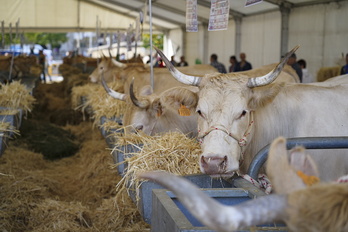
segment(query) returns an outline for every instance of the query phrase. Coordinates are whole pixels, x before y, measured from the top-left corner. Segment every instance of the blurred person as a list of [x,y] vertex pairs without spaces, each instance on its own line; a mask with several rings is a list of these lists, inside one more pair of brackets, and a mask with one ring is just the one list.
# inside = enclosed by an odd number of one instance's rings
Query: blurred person
[[348,74],[348,54],[347,52],[345,59],[346,61],[346,63],[343,67],[342,65],[341,71],[341,75]]
[[236,56],[231,56],[230,59],[230,61],[229,61],[231,65],[229,67],[229,72],[235,72],[236,70],[237,64],[238,62]]
[[185,60],[185,56],[181,56],[180,59],[180,61],[177,66],[181,67],[186,66],[188,66],[188,62]]
[[289,65],[294,69],[299,77],[301,84],[303,81],[303,77],[302,70],[300,66],[297,62],[297,58],[295,53],[293,53],[288,60],[287,63]]
[[216,54],[212,54],[210,58],[210,65],[211,65],[217,69],[219,71],[217,72],[223,73],[227,73],[225,66],[222,63],[218,62],[218,56]]
[[241,61],[237,63],[236,70],[234,71],[244,71],[251,70],[252,68],[252,66],[250,62],[246,61],[246,54],[244,53],[240,53],[240,59]]
[[314,82],[313,76],[311,74],[306,67],[307,65],[306,66],[306,61],[303,59],[301,59],[298,61],[297,62],[302,70],[302,83],[309,83]]
[[175,56],[174,55],[172,56],[171,57],[170,63],[171,62],[173,66],[177,66],[178,65],[176,61],[175,60]]

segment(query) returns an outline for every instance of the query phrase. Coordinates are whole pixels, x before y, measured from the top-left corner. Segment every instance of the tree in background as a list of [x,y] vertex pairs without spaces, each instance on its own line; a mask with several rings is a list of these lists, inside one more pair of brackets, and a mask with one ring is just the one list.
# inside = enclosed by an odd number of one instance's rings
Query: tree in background
[[[152,38],[153,45],[162,50],[163,50],[163,36],[164,38],[163,34],[154,34],[153,33]],[[143,44],[144,48],[148,49],[149,47],[150,49],[150,34],[143,34]]]

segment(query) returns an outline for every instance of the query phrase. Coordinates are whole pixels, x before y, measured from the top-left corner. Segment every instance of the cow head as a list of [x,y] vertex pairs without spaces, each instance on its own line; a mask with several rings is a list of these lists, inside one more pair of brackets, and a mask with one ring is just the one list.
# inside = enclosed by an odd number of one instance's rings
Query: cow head
[[119,62],[111,58],[108,58],[104,56],[99,63],[96,69],[91,73],[89,77],[90,81],[94,83],[101,82],[101,75],[104,74],[104,78],[106,82],[109,82],[114,80],[115,78],[115,72],[117,72],[127,67],[127,65]]
[[[181,116],[176,112],[181,105],[176,101],[176,96],[180,95],[185,95],[185,92],[192,93],[186,88],[175,87],[163,92],[159,95],[153,93],[151,86],[147,85],[143,86],[137,96],[134,90],[134,78],[131,83],[129,90],[129,95],[119,93],[109,88],[102,77],[102,83],[107,93],[114,98],[125,101],[129,103],[123,117],[123,124],[129,132],[134,133],[140,131],[144,132],[145,134],[152,135],[160,133],[164,133],[170,131],[179,131],[188,135],[189,136],[196,136],[197,126],[197,115],[193,114],[189,116]],[[170,108],[166,107],[167,104],[171,104]]]
[[[316,173],[316,166],[310,159],[303,148],[298,147],[290,152],[290,160],[286,148],[286,143],[284,138],[277,138],[271,145],[267,163],[268,173],[273,173],[270,177],[273,185],[281,195],[273,194],[255,199],[233,206],[227,206],[219,203],[202,192],[191,182],[184,178],[162,171],[156,171],[140,173],[139,177],[155,181],[174,193],[187,209],[203,224],[216,231],[233,231],[248,227],[276,221],[284,221],[292,231],[343,231],[348,225],[346,218],[348,213],[344,208],[346,208],[348,192],[347,185],[341,184],[322,185],[318,184],[311,187],[306,187],[302,178],[299,178],[295,171],[301,171],[310,175]],[[287,187],[293,185],[294,189]],[[287,190],[283,190],[284,186]]]
[[[177,70],[169,61],[160,50],[156,48],[157,51],[174,77],[179,81],[188,85],[198,86],[199,90],[198,94],[193,94],[198,101],[196,105],[192,105],[192,110],[194,110],[199,114],[198,123],[198,137],[201,143],[202,153],[200,157],[200,167],[202,172],[211,175],[219,175],[231,176],[238,170],[243,159],[243,154],[252,137],[253,131],[253,112],[260,107],[271,102],[275,95],[277,95],[284,83],[271,84],[277,77],[286,63],[287,59],[295,52],[298,47],[294,47],[271,72],[263,76],[248,78],[242,74],[235,73],[227,74],[214,74],[203,77],[199,77],[186,75]],[[183,104],[187,105],[184,98],[182,100]]]

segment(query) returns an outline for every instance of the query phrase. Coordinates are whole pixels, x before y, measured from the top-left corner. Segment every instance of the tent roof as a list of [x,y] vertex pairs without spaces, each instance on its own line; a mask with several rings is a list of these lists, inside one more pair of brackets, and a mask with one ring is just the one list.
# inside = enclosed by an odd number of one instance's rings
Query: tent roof
[[[9,32],[9,23],[11,23],[14,31],[15,23],[20,19],[20,27],[22,31],[29,32],[65,32],[88,31],[95,31],[97,18],[101,23],[100,28],[107,31],[122,30],[127,30],[130,24],[135,24],[135,20],[139,13],[144,8],[146,0],[41,0],[28,0],[24,1],[20,0],[0,0],[0,21],[5,21],[5,31]],[[185,22],[186,0],[152,0],[152,22],[154,31],[164,31],[185,26]],[[318,4],[323,4],[332,2],[332,0],[264,0],[260,3],[245,8],[245,0],[230,0],[230,17],[246,17],[272,11],[278,11],[280,6],[286,7],[290,9],[293,8]],[[198,19],[199,23],[208,23],[210,10],[210,0],[197,0],[198,8]],[[148,31],[150,27],[147,19],[143,26],[143,31]],[[336,3],[344,0],[335,0]]]

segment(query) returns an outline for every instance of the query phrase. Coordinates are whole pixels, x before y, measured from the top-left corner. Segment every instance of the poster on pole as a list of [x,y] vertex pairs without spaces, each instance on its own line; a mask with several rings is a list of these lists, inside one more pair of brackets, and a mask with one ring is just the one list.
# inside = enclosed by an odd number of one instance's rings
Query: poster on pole
[[197,32],[198,30],[197,10],[197,0],[187,0],[186,3],[186,31],[189,32]]
[[246,0],[246,2],[245,7],[246,7],[257,4],[262,2],[264,0]]
[[210,31],[227,30],[228,26],[229,14],[230,7],[229,4],[229,0],[211,0],[211,4],[209,22],[208,31]]

